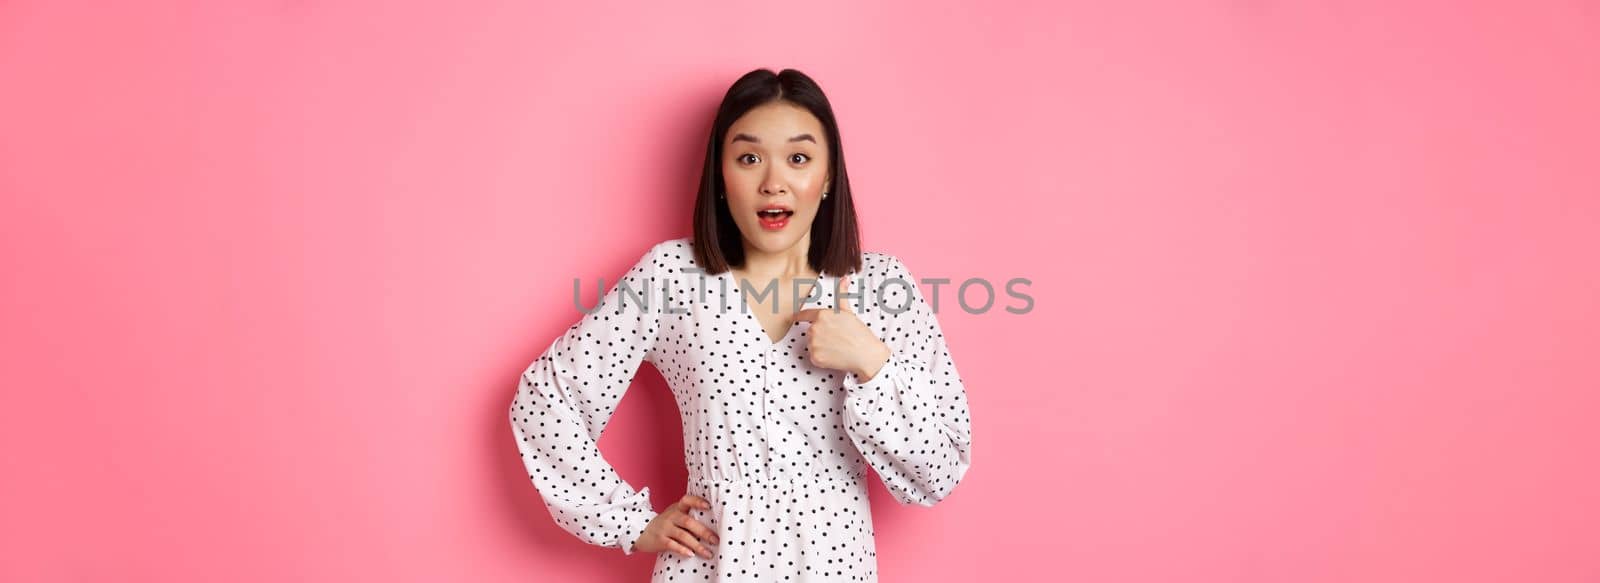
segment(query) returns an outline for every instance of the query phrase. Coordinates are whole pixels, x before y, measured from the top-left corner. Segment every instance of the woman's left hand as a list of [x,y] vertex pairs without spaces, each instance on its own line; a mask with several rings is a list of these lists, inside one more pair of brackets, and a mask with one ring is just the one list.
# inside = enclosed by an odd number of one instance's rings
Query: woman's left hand
[[854,373],[861,382],[869,381],[890,358],[891,350],[850,308],[842,296],[849,288],[849,275],[838,279],[838,287],[835,295],[837,308],[814,308],[802,310],[796,313],[795,321],[806,321],[811,323],[808,333],[809,360],[815,366]]

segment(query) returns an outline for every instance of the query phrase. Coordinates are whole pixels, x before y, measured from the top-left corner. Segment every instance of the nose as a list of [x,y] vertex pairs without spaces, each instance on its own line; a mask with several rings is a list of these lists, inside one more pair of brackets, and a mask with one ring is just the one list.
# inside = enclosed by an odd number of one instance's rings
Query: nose
[[761,186],[761,192],[766,195],[772,195],[783,194],[787,192],[786,187],[779,183],[775,175],[769,175],[767,179]]

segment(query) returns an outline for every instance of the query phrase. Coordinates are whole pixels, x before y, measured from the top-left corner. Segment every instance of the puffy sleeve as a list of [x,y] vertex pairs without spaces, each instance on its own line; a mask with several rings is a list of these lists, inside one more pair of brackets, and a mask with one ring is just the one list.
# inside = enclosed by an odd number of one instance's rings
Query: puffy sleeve
[[522,373],[509,413],[512,430],[528,475],[557,524],[586,543],[633,552],[633,544],[655,514],[647,487],[635,491],[602,456],[597,443],[642,361],[653,352],[660,327],[662,273],[659,261],[661,244],[655,245],[610,289],[596,306],[557,338]]
[[931,506],[950,494],[970,468],[972,440],[968,402],[964,385],[948,349],[939,322],[908,269],[897,257],[888,256],[887,279],[859,282],[867,304],[877,297],[878,305],[870,309],[884,310],[881,337],[891,350],[891,357],[871,379],[864,383],[851,372],[845,373],[844,419],[848,436],[899,503]]

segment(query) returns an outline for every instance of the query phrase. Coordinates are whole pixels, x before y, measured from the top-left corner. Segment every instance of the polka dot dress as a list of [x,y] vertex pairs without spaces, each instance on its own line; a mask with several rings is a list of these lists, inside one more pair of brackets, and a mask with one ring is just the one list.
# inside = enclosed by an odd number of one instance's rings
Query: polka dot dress
[[[721,545],[708,545],[713,558],[658,552],[652,582],[745,581],[876,581],[876,554],[867,485],[868,465],[900,503],[931,506],[951,493],[971,465],[971,429],[966,393],[935,316],[906,266],[893,256],[869,251],[842,298],[893,351],[890,360],[866,383],[852,373],[811,366],[807,356],[809,322],[797,322],[776,343],[765,333],[731,272],[701,276],[688,237],[657,243],[585,314],[524,371],[509,412],[515,439],[530,478],[558,524],[585,542],[633,553],[632,545],[655,514],[647,488],[634,489],[603,458],[596,444],[641,362],[651,362],[667,380],[680,412],[689,492],[710,501],[711,510],[692,509],[691,515],[719,534]],[[807,307],[835,307],[837,277],[823,274]]]

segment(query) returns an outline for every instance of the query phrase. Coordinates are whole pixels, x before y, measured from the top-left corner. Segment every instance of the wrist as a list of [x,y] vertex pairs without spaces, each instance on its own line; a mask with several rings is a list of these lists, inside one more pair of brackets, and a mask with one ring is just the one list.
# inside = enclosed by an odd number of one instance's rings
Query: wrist
[[852,371],[860,382],[868,382],[880,372],[892,355],[892,351],[880,341],[871,355],[867,358]]

